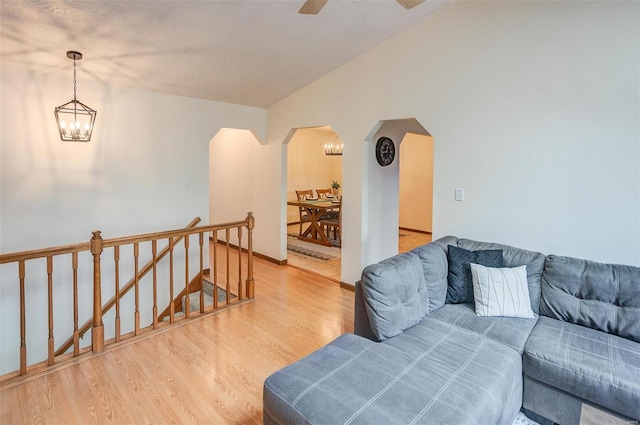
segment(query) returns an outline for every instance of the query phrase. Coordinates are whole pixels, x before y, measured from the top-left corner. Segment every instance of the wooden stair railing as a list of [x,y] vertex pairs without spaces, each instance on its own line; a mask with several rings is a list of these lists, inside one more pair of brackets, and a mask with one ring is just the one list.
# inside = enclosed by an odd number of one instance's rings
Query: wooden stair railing
[[[211,284],[213,295],[212,309],[220,308],[218,297],[218,289],[224,289],[218,284],[221,273],[224,282],[225,306],[231,304],[232,297],[230,275],[230,251],[237,251],[238,256],[237,285],[237,297],[241,300],[246,297],[253,300],[254,296],[252,237],[248,238],[248,248],[242,248],[242,227],[237,226],[238,246],[231,245],[230,227],[218,229],[225,232],[225,239],[218,238],[218,230],[214,231],[214,235],[210,239],[218,243],[210,243],[210,253],[213,270],[202,270],[200,274],[195,276],[189,284],[181,291],[158,317],[159,322],[169,317],[170,324],[174,322],[174,313],[183,312],[187,318],[191,310],[182,311],[183,297],[189,298],[189,294],[200,291],[199,312],[203,314],[206,310],[203,283],[206,279]],[[244,288],[242,281],[242,255],[246,251],[248,258],[247,264],[248,268],[247,272],[249,277]],[[225,249],[225,255],[222,262],[226,266],[224,272],[219,272],[219,265],[221,258],[218,254],[218,245],[223,245]],[[247,226],[251,232],[252,227]]]
[[[93,323],[93,317],[84,323],[78,330],[74,330],[74,335],[62,344],[55,352],[56,356],[63,354],[73,345],[74,347],[74,355],[78,355],[79,344],[78,341],[91,327]],[[170,242],[156,257],[156,263],[164,258],[171,248],[175,247],[185,236],[182,236]],[[136,280],[135,276],[127,282],[123,289],[119,289],[117,296],[122,297],[128,293],[135,286]],[[149,271],[153,270],[154,259],[146,263],[140,271],[138,277],[139,279],[145,276]],[[102,306],[102,314],[103,316],[112,308],[116,305],[116,296],[114,296]],[[186,226],[187,229],[195,227],[202,220],[197,216],[194,220]],[[120,315],[116,314],[117,322],[119,328]]]
[[[72,358],[88,352],[100,353],[106,344],[118,343],[125,335],[120,334],[120,299],[134,288],[134,331],[126,335],[130,339],[144,331],[157,329],[160,325],[159,320],[169,310],[170,321],[167,326],[174,322],[175,304],[184,294],[188,297],[189,293],[200,290],[200,314],[218,309],[216,295],[211,308],[205,308],[202,281],[204,273],[204,246],[205,234],[213,234],[217,240],[218,231],[226,231],[226,289],[227,298],[226,307],[230,304],[230,294],[237,299],[231,304],[237,305],[253,300],[255,296],[253,269],[252,231],[256,222],[250,212],[244,221],[194,227],[201,219],[194,220],[187,228],[112,239],[102,239],[100,232],[95,230],[90,242],[0,255],[0,265],[16,263],[19,288],[19,331],[20,335],[19,358],[19,368],[13,372],[2,371],[0,385],[25,375],[31,371],[54,365],[58,355]],[[48,320],[47,361],[42,363],[27,364],[27,309],[25,285],[27,280],[26,265],[29,260],[46,259],[47,288],[48,300],[47,308]],[[53,258],[61,255],[71,255],[71,283],[73,287],[73,335],[56,350],[54,342],[54,287]],[[92,318],[79,328],[79,286],[88,286],[80,283],[78,269],[89,264],[80,260],[89,260],[86,255],[79,257],[81,253],[91,254],[93,266],[92,302],[93,306]],[[147,327],[141,329],[140,318],[140,279],[152,271],[152,321]],[[169,306],[159,316],[157,307],[158,295],[158,263],[169,254]],[[229,240],[230,230],[236,228],[238,232],[238,296],[230,293],[229,274]],[[104,306],[101,301],[102,291],[102,253],[109,248],[113,248],[113,271],[108,268],[107,277],[113,278],[115,295]],[[120,247],[130,245],[133,249],[134,277],[121,289],[119,285]],[[174,297],[174,249],[180,240],[184,240],[184,255],[182,262],[184,266],[185,286],[179,295]],[[199,249],[199,268],[192,279],[189,275],[189,240],[191,235],[198,235]],[[114,337],[105,341],[103,315],[115,306]],[[140,244],[150,243],[152,260],[139,269]],[[90,328],[92,331],[91,350],[80,349],[79,340]],[[214,244],[212,248],[213,276],[214,286],[217,280],[219,258]],[[242,226],[248,229],[246,248],[242,248]],[[242,268],[243,250],[246,258],[246,280],[242,282]],[[157,242],[164,239],[168,241],[167,246],[158,253]],[[191,312],[187,307],[184,318],[189,318]],[[65,354],[73,344],[73,354]],[[29,280],[30,286],[41,282]],[[212,292],[218,294],[215,285]]]
[[[183,288],[168,305],[158,316],[158,321],[162,322],[168,317],[171,324],[175,321],[175,314],[183,311],[182,306],[182,298],[191,293],[197,292],[202,290],[202,285],[203,275],[208,273],[210,269],[205,269],[202,274],[198,273],[189,283],[188,288]],[[201,307],[204,307],[203,299],[201,301]]]
[[78,290],[78,253],[90,250],[90,242],[80,243],[55,247],[38,250],[26,251],[0,255],[0,264],[14,263],[18,263],[19,295],[19,320],[20,334],[19,363],[20,361],[19,375],[25,375],[27,371],[26,324],[26,297],[25,293],[26,269],[26,262],[30,260],[46,258],[48,300],[48,325],[49,329],[48,340],[48,348],[47,365],[52,365],[54,362],[54,354],[52,349],[53,343],[53,297],[52,292],[53,258],[57,256],[70,254],[72,258],[73,289],[74,299],[74,320],[77,320],[78,310],[78,302],[77,298]]

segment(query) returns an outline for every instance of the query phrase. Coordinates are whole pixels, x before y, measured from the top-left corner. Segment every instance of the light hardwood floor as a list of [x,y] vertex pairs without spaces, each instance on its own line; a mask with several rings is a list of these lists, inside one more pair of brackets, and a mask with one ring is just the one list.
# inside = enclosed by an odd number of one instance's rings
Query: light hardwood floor
[[[294,267],[309,271],[331,279],[340,283],[341,271],[341,258],[325,261],[319,261],[311,259],[306,259],[300,256],[289,255],[287,259],[288,264]],[[399,232],[399,241],[398,245],[400,254],[421,245],[431,242],[431,235],[402,229]],[[287,231],[290,234],[297,234],[299,230],[299,224],[289,225]],[[313,244],[308,244],[311,249],[313,249]]]
[[353,331],[353,293],[328,280],[294,268],[278,265],[255,259],[256,301],[209,316],[194,320],[133,343],[125,343],[98,356],[92,357],[0,392],[0,424],[111,424],[140,423],[262,424],[262,384],[269,374],[319,348],[343,333]]

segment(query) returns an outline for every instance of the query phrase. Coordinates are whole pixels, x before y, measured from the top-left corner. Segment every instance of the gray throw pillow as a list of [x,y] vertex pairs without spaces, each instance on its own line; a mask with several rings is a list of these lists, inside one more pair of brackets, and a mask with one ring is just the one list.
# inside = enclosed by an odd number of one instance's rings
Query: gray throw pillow
[[470,263],[479,264],[483,266],[490,267],[499,268],[503,267],[503,250],[487,250],[471,251],[451,245],[448,245],[448,280],[447,297],[446,302],[451,304],[464,303],[474,303],[473,286]]

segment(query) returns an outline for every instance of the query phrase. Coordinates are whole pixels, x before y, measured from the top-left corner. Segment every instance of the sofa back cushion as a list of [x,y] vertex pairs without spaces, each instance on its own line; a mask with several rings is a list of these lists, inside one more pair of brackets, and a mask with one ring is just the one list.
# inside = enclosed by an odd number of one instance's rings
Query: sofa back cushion
[[486,250],[502,250],[503,262],[503,267],[517,267],[523,265],[527,265],[527,280],[532,311],[537,314],[539,313],[540,299],[541,290],[540,289],[540,284],[545,262],[545,255],[541,253],[526,250],[506,245],[495,243],[480,242],[467,239],[458,239],[458,246],[465,249],[473,251]]
[[417,247],[410,252],[415,253],[420,258],[428,291],[429,299],[429,312],[443,306],[445,302],[447,294],[448,276],[448,271],[447,248],[449,244],[457,245],[457,238],[450,236],[436,240],[431,243]]
[[542,281],[542,291],[541,314],[556,319],[603,331],[640,342],[640,268],[631,266],[598,263],[580,259],[550,255],[546,259]]
[[401,333],[406,329],[416,325],[429,311],[429,294],[421,260],[415,253],[407,252],[368,266],[362,272],[362,287],[365,307],[369,318],[371,329],[378,340],[383,341]]

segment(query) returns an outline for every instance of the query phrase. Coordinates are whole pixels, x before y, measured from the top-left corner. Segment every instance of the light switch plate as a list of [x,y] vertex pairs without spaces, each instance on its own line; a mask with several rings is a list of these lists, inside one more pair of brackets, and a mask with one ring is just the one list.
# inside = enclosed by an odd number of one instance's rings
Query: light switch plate
[[456,188],[455,191],[455,200],[458,201],[464,201],[464,189],[460,188]]

